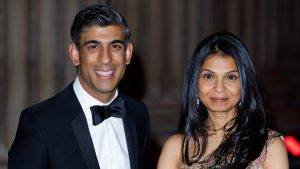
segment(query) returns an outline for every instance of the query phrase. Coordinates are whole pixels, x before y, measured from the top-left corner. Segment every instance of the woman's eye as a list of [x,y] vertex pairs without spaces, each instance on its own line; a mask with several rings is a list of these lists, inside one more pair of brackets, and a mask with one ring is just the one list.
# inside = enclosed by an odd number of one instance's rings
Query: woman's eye
[[238,77],[235,75],[228,75],[227,79],[232,80],[236,80]]
[[213,79],[213,75],[211,74],[204,74],[203,78],[204,77],[206,79]]

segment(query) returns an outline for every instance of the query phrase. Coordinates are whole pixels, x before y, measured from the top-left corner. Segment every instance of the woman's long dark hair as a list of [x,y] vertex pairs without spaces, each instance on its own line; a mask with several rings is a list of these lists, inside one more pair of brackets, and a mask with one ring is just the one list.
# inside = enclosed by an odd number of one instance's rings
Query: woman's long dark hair
[[[190,165],[194,163],[199,163],[206,150],[208,134],[208,130],[204,123],[208,117],[208,113],[206,107],[202,104],[197,105],[196,98],[198,95],[198,80],[201,67],[207,57],[212,54],[219,52],[234,59],[239,71],[241,82],[241,96],[239,104],[237,107],[237,114],[232,122],[233,126],[223,128],[226,134],[224,139],[220,146],[213,152],[209,156],[208,161],[214,161],[216,166],[222,166],[228,168],[246,168],[248,164],[259,156],[267,139],[268,135],[266,127],[265,115],[267,111],[265,103],[265,97],[258,83],[254,66],[245,45],[239,38],[232,34],[227,32],[221,32],[209,36],[202,41],[195,50],[185,73],[183,92],[183,100],[180,129],[183,134],[182,159],[185,164]],[[191,143],[196,148],[190,153],[189,147]]]

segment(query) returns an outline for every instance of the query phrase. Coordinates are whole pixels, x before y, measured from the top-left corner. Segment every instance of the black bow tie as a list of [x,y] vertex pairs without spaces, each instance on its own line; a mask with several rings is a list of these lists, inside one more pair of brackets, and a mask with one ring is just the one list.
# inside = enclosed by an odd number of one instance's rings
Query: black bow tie
[[120,118],[124,117],[125,112],[125,108],[124,101],[122,97],[118,96],[118,97],[114,99],[114,101],[110,104],[106,106],[94,106],[90,107],[91,113],[92,111],[93,124],[96,125],[97,125],[106,119],[110,117],[116,117]]

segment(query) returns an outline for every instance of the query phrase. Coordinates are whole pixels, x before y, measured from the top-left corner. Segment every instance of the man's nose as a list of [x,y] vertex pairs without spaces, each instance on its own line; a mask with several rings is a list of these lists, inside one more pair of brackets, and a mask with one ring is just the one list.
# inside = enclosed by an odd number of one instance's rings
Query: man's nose
[[101,63],[106,64],[110,63],[112,59],[111,58],[111,53],[109,48],[107,47],[103,47],[99,55],[99,59]]

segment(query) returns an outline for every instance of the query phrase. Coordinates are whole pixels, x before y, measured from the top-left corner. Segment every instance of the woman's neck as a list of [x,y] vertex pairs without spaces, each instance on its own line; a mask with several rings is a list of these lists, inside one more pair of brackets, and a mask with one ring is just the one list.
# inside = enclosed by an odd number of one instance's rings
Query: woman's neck
[[224,129],[226,129],[230,128],[234,124],[234,120],[235,114],[221,113],[217,112],[219,113],[209,113],[208,118],[206,121],[206,125],[209,132],[214,133],[223,133],[224,135]]

